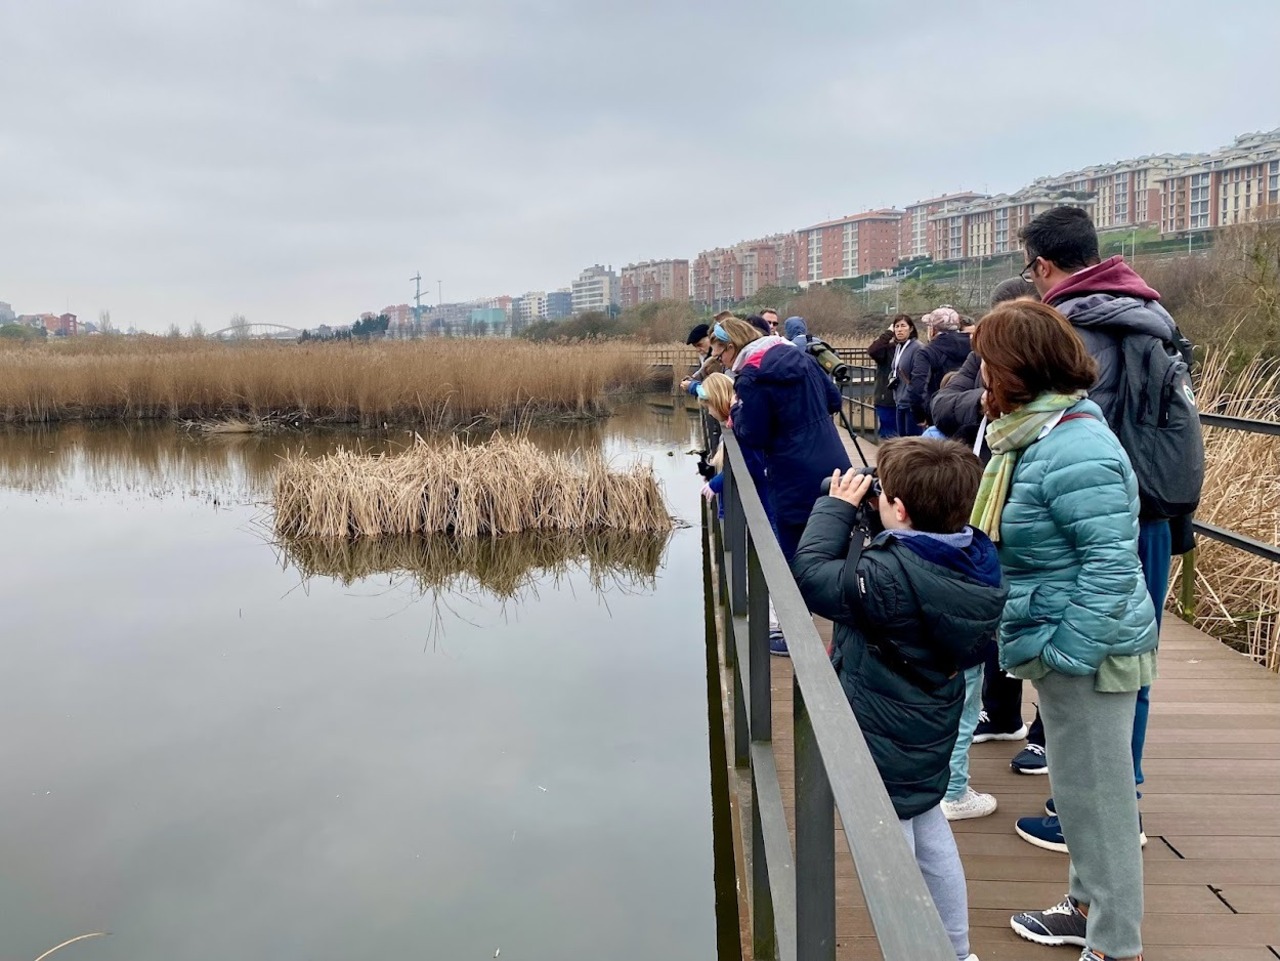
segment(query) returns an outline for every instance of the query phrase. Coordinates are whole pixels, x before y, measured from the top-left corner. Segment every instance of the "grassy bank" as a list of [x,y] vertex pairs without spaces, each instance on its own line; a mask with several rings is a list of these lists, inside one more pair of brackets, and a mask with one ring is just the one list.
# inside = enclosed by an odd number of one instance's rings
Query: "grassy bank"
[[[1275,671],[1280,671],[1280,578],[1276,566],[1269,561],[1202,536],[1197,541],[1194,625],[1246,652]],[[1273,545],[1280,543],[1280,437],[1206,426],[1206,475],[1202,498],[1196,518]],[[1233,373],[1228,352],[1211,353],[1197,376],[1197,400],[1202,411],[1275,422],[1280,417],[1280,371],[1274,362],[1253,361],[1240,373]],[[1175,560],[1170,596],[1178,598],[1181,587],[1181,561]]]
[[607,413],[607,398],[613,392],[636,389],[645,384],[651,373],[637,357],[605,345],[540,345],[508,340],[432,341],[298,345],[263,342],[232,344],[196,340],[96,338],[69,343],[56,343],[0,349],[0,417],[11,423],[49,423],[79,419],[150,420],[217,420],[370,426],[383,424],[453,426],[479,421],[502,424],[528,420],[595,417]]
[[323,457],[291,456],[283,461],[275,479],[275,531],[284,538],[335,538],[427,534],[494,537],[527,531],[588,533],[606,530],[665,534],[673,525],[651,465],[639,464],[625,470],[613,470],[599,457],[580,458],[543,451],[524,438],[497,435],[482,444],[465,444],[455,437],[446,443],[419,443],[399,454],[375,456],[340,450]]

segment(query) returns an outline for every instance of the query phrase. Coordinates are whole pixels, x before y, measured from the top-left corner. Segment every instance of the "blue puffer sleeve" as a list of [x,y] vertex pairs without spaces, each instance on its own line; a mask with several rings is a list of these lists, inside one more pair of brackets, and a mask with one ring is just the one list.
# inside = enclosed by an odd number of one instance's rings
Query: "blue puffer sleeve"
[[1137,552],[1138,516],[1136,484],[1130,483],[1131,469],[1118,450],[1081,457],[1082,451],[1094,451],[1094,444],[1072,444],[1072,453],[1049,465],[1042,481],[1042,494],[1053,522],[1076,555],[1078,574],[1055,632],[1041,655],[1046,666],[1063,674],[1083,676],[1095,673],[1105,659],[1119,645],[1127,643],[1146,625],[1131,624],[1132,602],[1143,576]]
[[773,438],[772,405],[769,401],[768,392],[759,385],[752,370],[745,370],[739,373],[735,381],[735,390],[739,401],[732,410],[733,433],[743,445],[764,450]]

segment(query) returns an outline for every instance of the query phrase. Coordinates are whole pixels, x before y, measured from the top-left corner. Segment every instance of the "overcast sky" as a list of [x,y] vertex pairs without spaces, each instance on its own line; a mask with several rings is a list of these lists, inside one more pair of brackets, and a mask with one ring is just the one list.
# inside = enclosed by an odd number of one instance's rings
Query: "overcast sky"
[[1276,0],[1018,3],[989,0],[794,0],[465,0],[453,4],[423,0],[0,0],[0,298],[21,312],[70,310],[89,320],[108,307],[118,327],[223,326],[233,313],[298,326],[347,322],[364,310],[412,300],[411,275],[420,268],[434,303],[439,279],[447,301],[565,286],[589,264],[673,257],[877,206],[899,205],[958,188],[1009,191],[1040,175],[1151,152],[1210,150],[1247,131],[1280,127],[1280,84],[1274,71],[1280,7]]

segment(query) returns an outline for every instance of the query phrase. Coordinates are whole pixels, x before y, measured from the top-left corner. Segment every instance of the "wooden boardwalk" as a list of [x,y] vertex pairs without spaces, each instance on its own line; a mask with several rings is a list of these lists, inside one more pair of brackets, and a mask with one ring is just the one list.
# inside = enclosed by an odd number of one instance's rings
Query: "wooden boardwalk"
[[[1280,678],[1167,613],[1162,633],[1158,680],[1153,687],[1141,809],[1149,842],[1144,851],[1146,900],[1145,961],[1277,961],[1280,957]],[[1014,834],[1016,818],[1039,813],[1051,792],[1047,777],[1015,775],[1007,764],[1022,742],[997,742],[973,746],[970,772],[974,788],[997,796],[1000,808],[993,816],[953,824],[969,882],[972,950],[984,961],[1028,961],[1076,958],[1078,949],[1040,947],[1018,938],[1009,927],[1009,917],[1020,910],[1046,908],[1066,894],[1067,856],[1033,847]],[[878,958],[853,866],[837,817],[838,959]],[[792,671],[787,658],[771,658],[774,752],[794,841],[792,713]],[[1023,685],[1026,719],[1033,717],[1034,687]],[[750,803],[738,777],[738,812]],[[829,639],[830,624],[818,620],[820,632]],[[750,818],[740,815],[734,822],[750,826]],[[747,900],[741,902],[744,926]]]

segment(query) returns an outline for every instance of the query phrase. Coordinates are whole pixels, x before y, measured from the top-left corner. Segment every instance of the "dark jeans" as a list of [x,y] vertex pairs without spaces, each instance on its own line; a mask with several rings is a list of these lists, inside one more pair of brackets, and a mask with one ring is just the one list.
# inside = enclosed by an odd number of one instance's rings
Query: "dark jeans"
[[1000,667],[998,646],[993,644],[984,665],[984,680],[982,697],[983,707],[991,724],[998,730],[1016,731],[1022,724],[1022,681],[1008,676]]
[[896,415],[898,435],[904,437],[918,436],[922,434],[922,430],[909,407],[896,407]]
[[807,524],[807,519],[805,522],[795,523],[789,523],[781,521],[777,522],[775,529],[780,547],[788,564],[793,560]]
[[[1169,520],[1140,521],[1138,551],[1147,588],[1155,610],[1157,628],[1161,625],[1163,604],[1167,591],[1170,572],[1172,539]],[[1136,784],[1141,785],[1144,780],[1141,763],[1144,750],[1149,711],[1149,687],[1143,687],[1138,692],[1131,743]]]
[[878,438],[883,441],[899,436],[897,425],[897,415],[896,408],[891,406],[877,406],[875,408],[878,424]]

